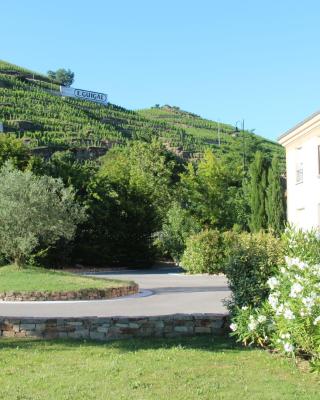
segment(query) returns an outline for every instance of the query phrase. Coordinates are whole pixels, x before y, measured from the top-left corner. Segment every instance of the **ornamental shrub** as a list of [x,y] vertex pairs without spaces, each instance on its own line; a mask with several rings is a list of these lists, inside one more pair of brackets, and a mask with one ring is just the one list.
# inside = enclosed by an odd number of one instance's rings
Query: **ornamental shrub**
[[241,233],[229,232],[225,233],[226,259],[225,272],[227,276],[232,294],[229,306],[231,311],[236,307],[249,306],[258,307],[269,294],[269,289],[267,285],[267,280],[276,273],[283,258],[283,247],[282,242],[271,234],[260,231],[259,233]]
[[191,273],[206,273],[213,274],[222,272],[225,258],[225,250],[223,236],[218,230],[206,230],[189,237],[186,242],[186,247],[181,262],[182,267]]
[[320,240],[319,235],[316,231],[305,232],[290,228],[286,230],[283,240],[286,255],[285,261],[275,275],[268,279],[269,294],[260,307],[254,308],[245,306],[235,309],[231,328],[239,340],[245,343],[256,343],[271,347],[286,354],[306,356],[311,359],[314,368],[320,371]]

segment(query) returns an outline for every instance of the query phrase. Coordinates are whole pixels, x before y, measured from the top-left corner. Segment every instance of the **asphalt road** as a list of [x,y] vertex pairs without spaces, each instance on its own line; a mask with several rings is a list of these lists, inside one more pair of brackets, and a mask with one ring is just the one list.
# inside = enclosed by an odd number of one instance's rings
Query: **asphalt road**
[[221,275],[217,276],[196,275],[190,276],[179,273],[174,269],[162,269],[157,270],[131,271],[112,273],[100,273],[95,276],[119,279],[132,280],[138,283],[141,291],[139,295],[107,300],[85,301],[45,302],[0,302],[0,316],[21,317],[53,317],[118,316],[146,316],[167,315],[180,313],[184,314],[203,313],[227,313],[223,302],[230,294],[225,277]]

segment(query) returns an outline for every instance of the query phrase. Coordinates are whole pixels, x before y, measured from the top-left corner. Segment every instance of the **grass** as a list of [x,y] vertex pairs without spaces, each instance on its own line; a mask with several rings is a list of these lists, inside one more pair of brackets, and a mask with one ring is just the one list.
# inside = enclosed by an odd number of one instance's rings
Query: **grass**
[[26,292],[37,291],[50,292],[59,291],[63,292],[68,291],[74,291],[82,289],[87,289],[115,287],[124,286],[128,285],[128,281],[113,280],[107,279],[87,277],[69,273],[36,267],[18,268],[13,265],[0,267],[0,292],[6,292],[13,291]]
[[65,400],[134,399],[141,400],[148,399],[192,400],[196,399],[237,400],[314,400],[319,399],[320,384],[317,376],[297,369],[290,360],[279,357],[258,349],[248,350],[236,346],[226,339],[214,339],[206,337],[181,339],[130,340],[102,344],[95,342],[21,340],[13,339],[1,339],[0,344],[0,398],[14,400]]

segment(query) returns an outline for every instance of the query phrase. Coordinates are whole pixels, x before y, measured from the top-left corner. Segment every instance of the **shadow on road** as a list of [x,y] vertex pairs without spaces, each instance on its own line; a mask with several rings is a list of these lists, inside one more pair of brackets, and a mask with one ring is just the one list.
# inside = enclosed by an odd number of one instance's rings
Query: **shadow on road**
[[187,293],[208,292],[229,292],[229,290],[227,286],[216,286],[208,287],[204,286],[202,287],[170,287],[152,288],[148,289],[150,290],[155,294],[159,294],[159,295],[163,294],[174,293]]

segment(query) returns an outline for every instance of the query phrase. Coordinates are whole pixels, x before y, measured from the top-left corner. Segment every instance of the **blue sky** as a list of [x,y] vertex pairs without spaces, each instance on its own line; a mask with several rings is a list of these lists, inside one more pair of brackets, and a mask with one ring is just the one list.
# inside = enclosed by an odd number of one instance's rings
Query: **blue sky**
[[0,58],[41,72],[62,67],[70,68],[76,73],[76,80],[74,86],[108,93],[111,102],[131,109],[150,107],[156,103],[175,105],[209,118],[233,124],[244,117],[246,127],[270,139],[276,139],[279,135],[310,114],[320,108],[320,22],[320,2],[307,0],[303,1],[261,1],[169,0],[67,1],[55,0],[54,2],[13,0],[0,2]]

